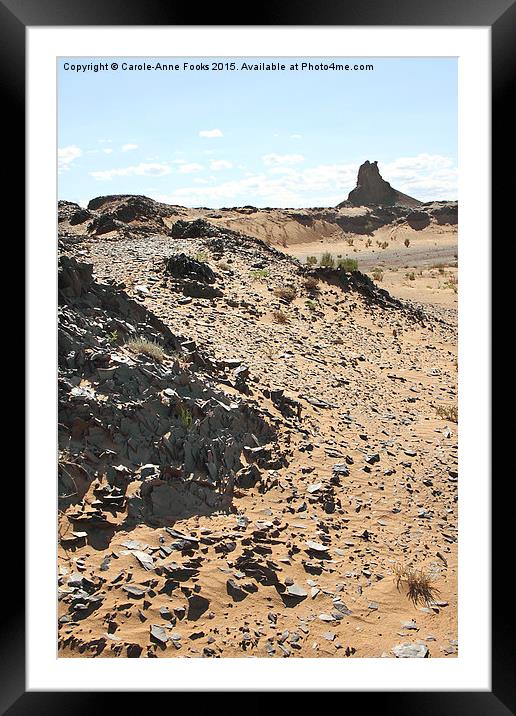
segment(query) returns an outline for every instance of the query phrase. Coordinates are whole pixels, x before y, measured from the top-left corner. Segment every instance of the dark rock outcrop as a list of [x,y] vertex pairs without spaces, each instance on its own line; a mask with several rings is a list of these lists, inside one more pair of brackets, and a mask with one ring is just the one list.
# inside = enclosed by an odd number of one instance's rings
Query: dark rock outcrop
[[143,220],[174,215],[178,213],[176,207],[155,201],[143,195],[106,195],[91,199],[87,207],[90,211],[111,212],[119,221],[129,222],[137,220]]
[[458,201],[443,201],[441,202],[434,202],[425,205],[425,209],[434,220],[440,225],[447,224],[455,225],[458,224]]
[[74,226],[82,224],[92,219],[92,214],[86,209],[80,209],[73,213],[69,220],[70,225]]
[[186,296],[194,298],[211,298],[221,297],[224,293],[218,288],[212,285],[216,282],[216,275],[207,263],[195,260],[183,253],[171,255],[165,262],[166,272],[175,280],[173,288],[182,292]]
[[[58,403],[59,407],[59,446],[63,456],[59,463],[59,503],[62,508],[78,503],[81,509],[71,520],[77,527],[108,526],[104,510],[91,512],[82,499],[93,480],[105,475],[111,486],[122,490],[103,487],[103,498],[111,511],[124,501],[127,486],[136,480],[142,483],[139,496],[129,498],[128,520],[145,520],[153,524],[183,516],[230,508],[233,486],[245,464],[242,453],[248,445],[269,446],[263,468],[275,465],[275,429],[253,404],[224,394],[210,387],[211,378],[220,370],[206,357],[200,362],[188,349],[190,343],[175,335],[149,310],[129,297],[121,287],[95,282],[92,266],[62,255],[58,269],[59,325],[58,355],[59,359]],[[136,337],[159,344],[167,356],[163,363],[125,348],[127,340]],[[181,363],[173,357],[182,354]]]
[[170,231],[170,235],[174,238],[200,238],[210,236],[218,236],[220,232],[218,228],[203,219],[198,219],[191,221],[179,220],[173,224]]
[[123,230],[123,224],[114,218],[114,216],[110,214],[102,214],[104,215],[97,216],[92,220],[88,227],[88,232],[97,235],[101,235],[119,230]]
[[422,202],[406,195],[393,188],[390,184],[381,177],[378,167],[377,161],[372,162],[366,161],[359,167],[356,188],[349,193],[347,201],[339,204],[337,208],[348,205],[357,206],[365,206],[378,205],[389,206],[400,205],[410,207],[414,207],[419,206]]
[[166,261],[166,269],[169,274],[175,278],[187,279],[191,279],[210,284],[214,283],[216,278],[215,274],[208,264],[204,262],[198,261],[189,257],[183,253],[171,255]]
[[415,230],[421,230],[425,228],[430,224],[431,218],[427,212],[421,211],[412,211],[407,215],[406,220],[410,227]]
[[69,220],[76,212],[81,210],[81,207],[77,203],[64,200],[58,200],[58,223],[62,223]]

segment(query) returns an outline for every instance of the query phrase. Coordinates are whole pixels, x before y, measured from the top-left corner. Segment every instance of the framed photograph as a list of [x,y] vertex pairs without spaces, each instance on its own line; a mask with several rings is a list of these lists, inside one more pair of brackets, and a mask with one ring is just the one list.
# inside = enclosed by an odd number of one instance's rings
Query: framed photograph
[[[514,6],[507,1],[480,8],[415,4],[308,8],[284,4],[252,25],[209,10],[200,25],[191,10],[178,12],[157,3],[34,3],[1,0],[2,88],[12,127],[8,151],[26,145],[27,353],[26,603],[18,577],[6,575],[6,586],[19,596],[4,615],[1,713],[85,712],[95,706],[96,692],[341,691],[368,697],[399,713],[509,714],[514,705],[509,611],[490,559],[507,544],[491,531],[491,505],[501,504],[491,481],[490,313],[491,215],[509,203],[506,186],[491,196],[491,137],[510,136],[504,105],[514,59]],[[21,183],[9,209],[23,216]],[[22,549],[17,541],[12,572],[21,571]]]

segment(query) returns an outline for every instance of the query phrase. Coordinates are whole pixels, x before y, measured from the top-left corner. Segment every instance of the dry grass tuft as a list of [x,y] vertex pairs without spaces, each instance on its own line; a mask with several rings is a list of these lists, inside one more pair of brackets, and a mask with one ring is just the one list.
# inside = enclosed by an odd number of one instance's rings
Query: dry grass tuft
[[297,294],[296,289],[292,287],[287,286],[285,287],[281,287],[274,290],[274,295],[279,298],[286,301],[291,302],[296,298]]
[[272,314],[273,319],[276,323],[283,324],[287,323],[288,319],[285,313],[280,310],[274,310]]
[[303,285],[306,291],[310,293],[314,293],[319,291],[319,278],[316,276],[307,276],[304,280]]
[[402,585],[406,585],[408,598],[412,601],[415,606],[421,603],[427,606],[435,600],[440,592],[432,585],[433,577],[422,569],[417,569],[403,565],[395,565],[394,573],[398,591]]
[[440,406],[435,406],[436,412],[439,417],[452,422],[458,423],[458,406],[454,405],[438,405]]
[[131,339],[124,344],[133,353],[145,355],[159,362],[163,362],[165,357],[165,353],[161,345],[154,341],[143,338],[134,338],[136,339]]

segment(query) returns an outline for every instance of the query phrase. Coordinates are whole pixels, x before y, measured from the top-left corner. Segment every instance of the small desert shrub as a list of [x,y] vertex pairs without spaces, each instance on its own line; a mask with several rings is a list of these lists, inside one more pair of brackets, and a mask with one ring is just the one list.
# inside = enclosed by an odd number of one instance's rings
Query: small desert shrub
[[358,269],[358,264],[357,260],[348,258],[344,258],[339,260],[337,266],[341,269],[348,272],[355,271]]
[[131,339],[124,344],[133,353],[145,355],[159,362],[163,361],[165,357],[165,353],[161,345],[154,341],[143,338],[134,338],[136,339]]
[[312,311],[314,311],[317,309],[317,305],[315,301],[310,299],[309,299],[305,301],[305,304],[308,309]]
[[274,295],[281,299],[289,302],[293,301],[296,297],[297,293],[295,288],[289,286],[285,287],[281,287],[274,290]]
[[280,310],[274,310],[272,314],[273,320],[277,323],[281,324],[285,324],[288,320],[286,314]]
[[369,247],[372,245],[372,239],[370,238],[368,238],[366,242],[366,246]]
[[271,346],[266,346],[261,350],[264,354],[269,360],[273,360],[275,357],[276,353],[275,349]]
[[307,265],[312,266],[317,264],[317,257],[315,256],[307,256],[306,261]]
[[181,406],[178,413],[179,419],[181,426],[187,430],[189,430],[191,426],[193,421],[193,417],[189,409],[185,406]]
[[456,423],[458,422],[458,407],[455,405],[439,405],[435,407],[437,416],[446,420]]
[[414,281],[415,279],[415,273],[413,272],[409,272],[411,273],[406,274],[406,276],[410,281]]
[[259,269],[257,270],[251,271],[251,277],[256,280],[265,278],[269,277],[270,273],[269,270],[265,269]]
[[385,241],[380,244],[380,248],[385,249],[389,246],[389,242],[387,241]]
[[313,293],[319,291],[319,278],[315,276],[309,276],[305,278],[303,284],[305,289],[309,292]]
[[404,241],[404,246],[408,248],[410,244],[410,240],[411,239],[407,238]]
[[116,344],[118,340],[118,332],[116,329],[109,333],[108,337],[108,341],[112,344]]
[[224,262],[219,262],[218,264],[218,268],[222,271],[227,271],[231,270],[231,269],[230,265]]
[[381,282],[383,279],[383,272],[380,270],[382,269],[376,269],[372,272],[372,276],[375,281]]
[[458,278],[455,276],[449,276],[447,282],[444,284],[444,288],[448,288],[454,290],[455,294],[457,292],[458,282]]
[[332,254],[328,252],[326,252],[321,255],[320,262],[319,262],[321,267],[325,267],[332,268],[335,266],[335,260]]
[[417,569],[403,565],[395,565],[394,573],[398,591],[403,583],[407,587],[407,597],[412,601],[415,606],[421,603],[427,606],[438,596],[438,590],[432,586],[433,577],[422,569]]
[[370,233],[374,231],[377,227],[377,225],[374,221],[366,220],[363,225],[363,229],[365,233]]
[[208,260],[208,256],[206,252],[202,251],[201,251],[197,253],[196,252],[195,257],[194,257],[196,261],[201,262],[207,262]]
[[346,240],[349,246],[352,246],[354,242],[354,239],[353,238],[349,238]]

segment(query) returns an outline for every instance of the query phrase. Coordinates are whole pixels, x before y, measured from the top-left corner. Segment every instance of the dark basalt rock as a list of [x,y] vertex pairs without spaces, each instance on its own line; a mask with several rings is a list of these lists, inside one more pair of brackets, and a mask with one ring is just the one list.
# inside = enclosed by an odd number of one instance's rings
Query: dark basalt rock
[[58,200],[58,223],[61,223],[65,221],[69,221],[71,216],[78,211],[82,209],[77,203],[64,200]]
[[155,201],[143,195],[106,195],[92,198],[86,207],[91,211],[98,211],[103,214],[106,211],[113,213],[120,211],[119,220],[131,221],[137,219],[153,218],[157,216],[177,215],[177,211],[175,207]]
[[217,236],[220,234],[220,230],[216,227],[203,219],[196,219],[198,220],[191,221],[179,220],[172,225],[169,234],[174,238],[199,238],[211,236]]
[[170,256],[165,262],[166,272],[174,278],[178,280],[175,288],[179,290],[186,296],[194,298],[206,298],[210,299],[223,296],[223,292],[219,289],[213,286],[216,279],[216,275],[208,264],[191,258],[183,253]]
[[270,398],[275,406],[285,418],[292,418],[301,419],[302,404],[297,401],[284,394],[284,390],[280,389],[276,389],[274,390],[264,390],[263,393],[265,398]]
[[439,225],[448,224],[456,225],[458,222],[458,202],[435,202],[433,206],[429,210],[430,215],[431,215]]
[[95,217],[88,226],[88,232],[93,234],[100,235],[114,231],[116,231],[123,227],[122,223],[118,221],[110,214],[106,214]]
[[197,620],[208,608],[211,602],[206,598],[198,594],[194,594],[189,597],[188,601],[188,605],[187,620]]
[[[58,271],[59,331],[58,353],[59,359],[59,443],[61,451],[72,441],[74,446],[74,462],[61,460],[59,467],[59,498],[62,509],[78,503],[79,508],[73,521],[76,529],[110,528],[103,514],[111,514],[127,504],[128,522],[146,520],[149,524],[160,525],[190,515],[230,510],[235,474],[244,467],[243,452],[248,445],[267,445],[264,455],[274,461],[276,432],[261,411],[241,400],[236,401],[208,386],[208,376],[219,372],[221,378],[225,375],[195,343],[174,335],[164,323],[144,306],[128,296],[121,286],[97,283],[91,266],[68,256],[60,256]],[[181,350],[187,364],[168,361],[163,365],[116,349],[136,332],[137,336],[160,343],[168,357]],[[96,512],[82,507],[84,496],[97,474],[106,474],[106,482],[94,488]],[[141,482],[139,492],[125,500],[127,484],[133,480]],[[106,338],[115,331],[119,335],[115,346]],[[91,388],[80,387],[81,379],[86,379]],[[184,536],[188,549],[192,548],[191,539]],[[98,400],[98,388],[107,399]],[[198,282],[200,286],[212,289],[211,285]],[[196,348],[187,354],[184,348]],[[195,363],[195,372],[188,367]]]
[[255,464],[251,464],[244,468],[239,471],[236,476],[236,485],[241,488],[248,489],[254,487],[259,482],[261,478],[261,474],[259,469]]
[[86,209],[81,209],[72,214],[69,220],[70,225],[79,225],[84,223],[92,218],[92,214]]
[[127,223],[138,220],[155,219],[157,213],[156,208],[153,202],[145,197],[137,196],[130,196],[112,212],[113,217],[118,220]]
[[183,253],[175,254],[166,259],[166,271],[175,278],[186,279],[191,279],[205,283],[213,284],[217,278],[215,274],[208,264],[196,260],[189,257]]
[[407,215],[406,220],[410,227],[417,231],[421,230],[425,228],[430,224],[431,218],[426,212],[422,211],[412,211]]

